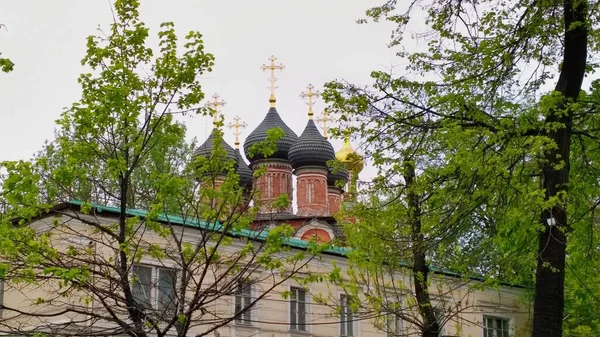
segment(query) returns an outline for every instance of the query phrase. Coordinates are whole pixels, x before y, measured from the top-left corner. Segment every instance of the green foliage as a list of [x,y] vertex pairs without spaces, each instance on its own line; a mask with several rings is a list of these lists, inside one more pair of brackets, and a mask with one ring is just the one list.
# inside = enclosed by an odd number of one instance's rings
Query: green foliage
[[[3,72],[7,73],[13,70],[14,68],[14,63],[9,59],[0,57],[0,70]],[[0,54],[1,56],[1,52]]]
[[[546,253],[538,242],[551,229],[543,219],[545,213],[566,210],[566,218],[557,231],[567,235],[555,243],[560,247],[568,238],[566,271],[540,261],[541,270],[566,273],[565,334],[599,333],[598,322],[588,312],[598,305],[599,290],[595,286],[598,275],[595,256],[597,221],[595,211],[600,190],[597,183],[598,161],[598,82],[594,81],[587,92],[580,91],[583,76],[594,72],[598,65],[584,62],[598,53],[598,11],[586,10],[596,5],[587,1],[563,2],[535,2],[515,0],[473,2],[417,1],[410,4],[394,1],[369,9],[361,22],[385,20],[396,25],[390,44],[407,65],[401,75],[377,70],[371,73],[373,84],[366,87],[336,80],[325,85],[324,99],[330,103],[329,111],[338,115],[355,136],[365,140],[364,153],[379,171],[374,183],[363,198],[363,205],[355,205],[356,214],[365,219],[365,224],[350,228],[348,236],[355,244],[367,248],[368,259],[410,263],[411,258],[406,249],[389,244],[377,245],[368,242],[392,236],[403,238],[408,237],[406,196],[412,192],[420,196],[422,229],[428,244],[430,263],[454,270],[465,275],[484,274],[488,279],[485,284],[494,284],[499,280],[536,287],[544,283],[534,283],[538,256]],[[416,184],[407,188],[404,176],[406,162],[415,166],[417,174]],[[425,18],[422,31],[405,31],[416,18]],[[583,37],[576,43],[565,45],[564,40],[573,36]],[[415,44],[409,48],[401,44],[409,39]],[[550,183],[556,171],[561,178]],[[578,59],[567,59],[566,54],[577,55]]]
[[[312,246],[310,252],[293,253],[285,243],[294,234],[290,226],[281,226],[258,238],[248,234],[260,207],[252,204],[253,192],[240,185],[236,160],[227,160],[221,131],[215,130],[212,153],[208,157],[195,156],[196,143],[185,141],[186,127],[174,119],[177,114],[210,114],[211,110],[199,107],[204,95],[199,78],[214,67],[214,56],[204,50],[203,37],[199,32],[188,32],[181,44],[171,22],[162,23],[158,32],[158,47],[150,46],[150,31],[139,18],[139,0],[117,0],[114,4],[115,20],[108,31],[87,39],[87,50],[81,64],[90,71],[80,75],[81,99],[63,112],[57,122],[56,138],[50,142],[30,161],[0,163],[3,173],[0,203],[5,206],[0,221],[0,276],[12,280],[5,286],[55,288],[43,297],[30,298],[32,305],[66,308],[67,314],[91,312],[82,329],[99,320],[114,324],[116,334],[164,336],[176,331],[178,336],[187,336],[190,326],[203,325],[204,332],[208,333],[235,320],[235,314],[205,322],[202,317],[209,306],[230,295],[240,281],[249,279],[257,269],[265,279],[261,287],[261,297],[292,277],[310,261],[318,249]],[[133,265],[148,262],[177,272],[176,307],[174,311],[144,310],[131,287],[139,278]],[[267,140],[253,148],[250,152],[267,156],[276,151],[276,142],[284,133],[278,129],[268,130]],[[19,311],[20,316],[45,321],[36,311],[27,312],[4,303],[3,312]],[[26,226],[45,213],[41,229]],[[102,205],[118,209],[117,215],[103,211]],[[276,203],[282,207],[290,204],[284,196]]]

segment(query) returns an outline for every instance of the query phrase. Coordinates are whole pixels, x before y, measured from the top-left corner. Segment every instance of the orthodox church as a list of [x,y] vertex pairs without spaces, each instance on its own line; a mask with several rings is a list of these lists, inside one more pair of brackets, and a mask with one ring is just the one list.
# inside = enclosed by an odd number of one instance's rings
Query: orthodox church
[[[343,205],[351,202],[355,198],[357,178],[364,166],[363,159],[351,146],[348,134],[345,137],[343,146],[336,152],[327,137],[327,122],[331,120],[326,111],[317,121],[322,123],[323,135],[315,123],[313,110],[314,98],[319,94],[310,84],[300,97],[307,99],[308,111],[308,121],[300,137],[284,122],[276,108],[275,87],[275,70],[281,70],[284,66],[275,64],[276,58],[271,55],[270,64],[262,66],[263,70],[269,71],[271,84],[270,107],[262,121],[246,138],[241,152],[239,137],[239,129],[246,126],[237,115],[229,126],[235,130],[235,143],[233,147],[223,141],[221,145],[227,154],[227,159],[235,161],[240,184],[259,197],[255,200],[260,206],[260,213],[253,225],[255,229],[278,225],[284,222],[295,228],[295,237],[305,240],[317,239],[322,242],[328,242],[342,236],[341,227],[333,216],[340,211]],[[197,148],[195,155],[210,157],[214,146],[214,142],[219,135],[219,108],[225,104],[220,100],[217,94],[208,105],[214,113],[215,121],[213,130],[207,140]],[[260,154],[250,155],[250,148],[255,144],[263,142],[267,139],[267,131],[278,127],[284,134],[276,143],[277,149],[272,155],[266,157]],[[285,194],[291,202],[287,208],[283,209],[273,207],[273,202]],[[258,177],[253,177],[253,172],[260,168],[265,172]],[[339,161],[342,165],[331,166],[331,161]],[[292,205],[295,200],[297,207],[295,213]]]

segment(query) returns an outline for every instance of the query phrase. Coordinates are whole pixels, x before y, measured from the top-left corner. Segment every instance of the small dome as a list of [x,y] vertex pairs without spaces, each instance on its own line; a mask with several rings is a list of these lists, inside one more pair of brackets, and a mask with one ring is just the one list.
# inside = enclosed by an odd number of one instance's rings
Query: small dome
[[267,130],[279,127],[284,132],[284,136],[276,142],[277,148],[276,152],[272,154],[269,158],[281,159],[288,160],[288,152],[291,146],[298,141],[298,137],[283,121],[274,107],[271,107],[262,122],[249,134],[244,143],[244,151],[247,158],[252,162],[262,159],[265,159],[262,154],[256,154],[251,158],[249,154],[250,147],[253,145],[266,140],[267,136]]
[[335,153],[331,144],[321,135],[312,119],[310,119],[307,124],[303,132],[296,143],[291,146],[288,157],[293,168],[297,168],[307,166],[321,166],[326,168],[329,160],[335,159]]
[[243,156],[239,150],[239,149],[235,152],[237,152],[238,160],[238,167],[237,172],[239,176],[240,182],[240,186],[250,186],[252,183],[253,172],[251,171],[249,167],[246,163],[243,158]]
[[336,172],[334,174],[330,168],[330,170],[327,177],[327,185],[329,186],[336,187],[338,186],[337,182],[342,180],[344,184],[348,182],[349,178],[349,174],[347,170],[345,168],[341,167],[340,168],[336,168]]
[[348,171],[354,171],[359,173],[363,170],[364,166],[364,162],[362,156],[355,151],[352,147],[348,135],[344,139],[344,143],[342,147],[335,153],[335,157],[341,162]]
[[238,152],[234,149],[222,139],[222,135],[220,131],[216,128],[214,128],[211,133],[207,140],[194,151],[194,156],[202,156],[206,158],[209,158],[214,155],[213,151],[215,146],[215,141],[220,140],[221,147],[226,151],[226,160],[231,160],[236,161],[234,165],[237,170],[238,162]]

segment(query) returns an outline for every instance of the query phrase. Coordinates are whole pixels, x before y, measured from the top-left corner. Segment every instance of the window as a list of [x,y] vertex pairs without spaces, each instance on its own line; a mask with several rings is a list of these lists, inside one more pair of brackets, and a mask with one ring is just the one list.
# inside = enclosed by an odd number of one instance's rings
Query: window
[[176,272],[171,269],[150,266],[134,265],[132,272],[133,276],[132,291],[136,303],[144,309],[156,309],[163,312],[175,310],[176,302],[175,285],[176,287]]
[[352,311],[350,305],[350,298],[346,295],[342,294],[340,297],[340,305],[341,309],[340,320],[340,336],[354,336],[353,322],[354,320]]
[[242,283],[238,284],[235,295],[235,313],[236,317],[235,319],[236,323],[241,324],[252,325],[252,312],[250,308],[252,301],[252,287],[251,283],[247,282]]
[[308,204],[312,204],[313,203],[314,189],[314,185],[312,181],[308,181],[306,192],[306,201]]
[[307,307],[306,302],[306,292],[304,289],[292,287],[291,289],[290,308],[290,330],[303,331],[307,331],[306,320]]
[[266,177],[266,187],[267,197],[272,197],[273,195],[273,178],[271,174],[267,174]]
[[399,305],[392,303],[388,303],[388,313],[386,319],[386,331],[388,337],[392,337],[403,336],[403,320],[395,313],[400,309]]
[[509,337],[509,320],[507,319],[495,317],[484,317],[483,322],[483,337]]
[[286,175],[282,175],[281,180],[282,185],[281,188],[281,194],[288,194],[288,177]]
[[437,309],[439,310],[434,310],[434,315],[437,322],[439,326],[439,329],[438,336],[442,337],[446,335],[445,327],[444,326],[446,322],[443,312],[444,311]]
[[[0,306],[4,304],[4,280],[0,280]],[[2,310],[0,307],[0,319],[2,316]]]

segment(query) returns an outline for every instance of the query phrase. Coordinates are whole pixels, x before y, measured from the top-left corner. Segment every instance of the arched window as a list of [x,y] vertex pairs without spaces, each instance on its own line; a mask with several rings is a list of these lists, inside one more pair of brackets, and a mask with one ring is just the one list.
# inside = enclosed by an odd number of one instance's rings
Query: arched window
[[307,186],[306,191],[307,195],[306,196],[306,200],[307,204],[309,204],[313,203],[314,195],[314,182],[311,180],[309,180]]
[[281,176],[281,194],[288,194],[288,178],[285,174]]
[[266,177],[266,189],[267,197],[272,197],[273,195],[273,178],[271,174],[267,174]]

